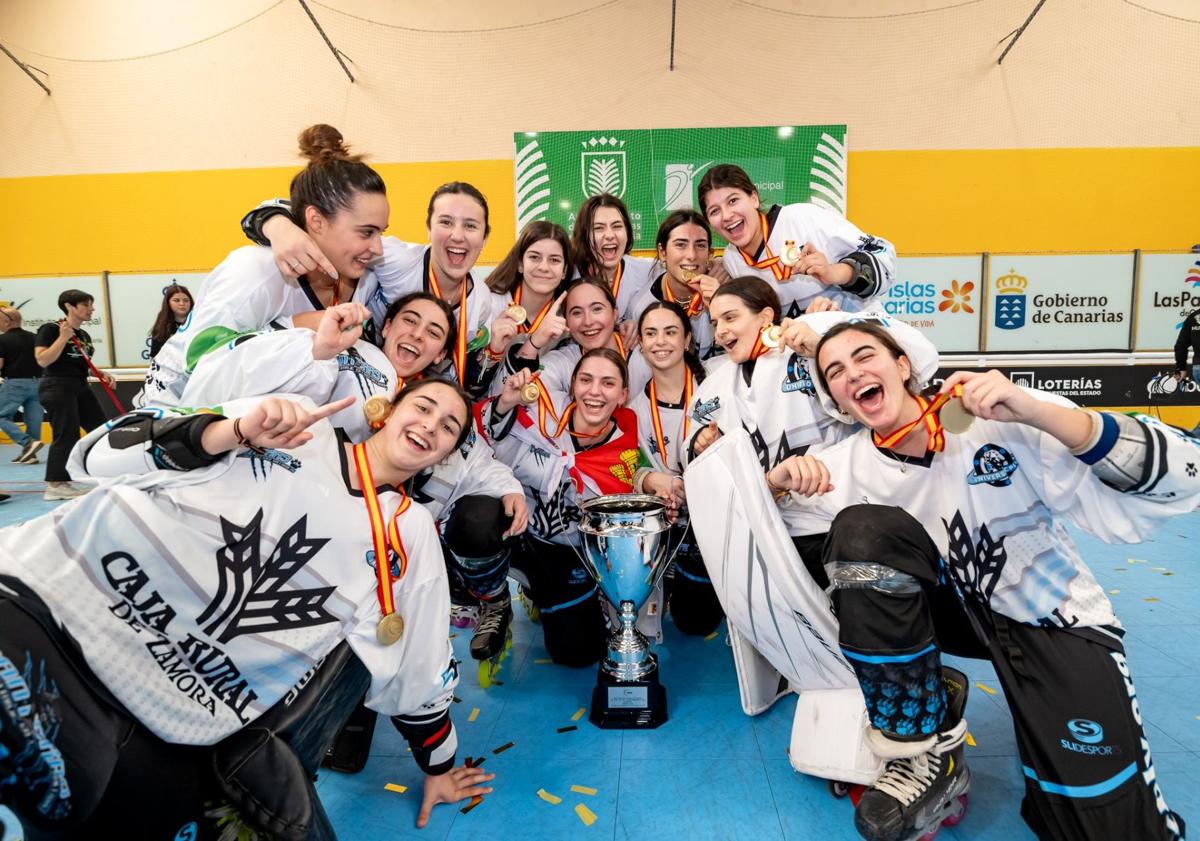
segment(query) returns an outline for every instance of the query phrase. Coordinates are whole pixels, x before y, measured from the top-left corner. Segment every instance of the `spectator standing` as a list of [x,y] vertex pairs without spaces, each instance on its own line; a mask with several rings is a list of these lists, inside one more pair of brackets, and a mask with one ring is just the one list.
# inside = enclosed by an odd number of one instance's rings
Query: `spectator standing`
[[150,359],[154,358],[165,343],[187,320],[194,305],[194,298],[186,287],[174,283],[163,289],[163,301],[150,334]]
[[[35,356],[35,335],[22,327],[22,314],[15,307],[0,307],[0,351],[0,374],[3,378],[0,388],[0,428],[22,449],[12,461],[19,464],[38,464],[37,452],[44,446],[41,437],[43,409],[38,396],[39,381],[42,372]],[[25,425],[24,431],[12,420],[17,409],[22,409]]]
[[[1192,364],[1190,368],[1190,377],[1200,385],[1200,307],[1189,313],[1185,318],[1178,334],[1174,349],[1176,361],[1176,368],[1175,375],[1176,379],[1182,381],[1189,375],[1188,356],[1190,350],[1192,357]],[[1189,433],[1195,437],[1200,437],[1200,421]]]
[[[35,350],[37,362],[44,370],[39,390],[40,401],[50,415],[52,439],[47,459],[45,500],[68,500],[87,493],[88,488],[72,484],[66,466],[69,455],[74,445],[80,438],[80,426],[89,432],[105,422],[106,418],[95,396],[88,386],[88,361],[95,350],[92,339],[82,326],[93,315],[94,297],[84,291],[72,289],[59,294],[58,305],[66,317],[59,322],[43,324],[36,335]],[[110,374],[101,374],[110,388],[116,383]]]

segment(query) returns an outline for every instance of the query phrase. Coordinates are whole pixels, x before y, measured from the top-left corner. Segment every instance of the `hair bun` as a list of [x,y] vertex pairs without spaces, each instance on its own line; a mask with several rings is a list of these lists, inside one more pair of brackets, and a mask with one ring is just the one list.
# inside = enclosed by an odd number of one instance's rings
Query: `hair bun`
[[361,155],[352,156],[349,152],[349,147],[345,145],[342,134],[335,128],[327,124],[315,124],[302,131],[298,138],[301,155],[314,163],[322,163],[335,160],[356,162],[361,160]]

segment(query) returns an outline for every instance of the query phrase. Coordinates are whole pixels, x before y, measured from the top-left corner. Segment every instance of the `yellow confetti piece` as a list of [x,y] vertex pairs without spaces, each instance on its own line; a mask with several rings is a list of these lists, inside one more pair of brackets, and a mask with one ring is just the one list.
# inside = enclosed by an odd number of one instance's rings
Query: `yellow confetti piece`
[[561,804],[562,798],[548,792],[543,789],[539,789],[537,792],[538,797],[547,802],[553,805]]
[[384,786],[385,790],[394,792],[402,794],[407,791],[407,787],[403,785],[393,783],[389,783]]
[[597,794],[597,789],[579,785],[572,785],[570,788],[571,792],[593,796]]
[[549,658],[536,658],[534,661],[535,664],[543,665],[548,664],[552,664],[553,660]]
[[1154,571],[1159,572],[1163,572],[1167,571],[1167,568],[1161,567],[1155,567],[1151,569]]
[[585,804],[577,804],[574,810],[585,826],[590,826],[596,822],[597,817]]
[[579,721],[583,717],[586,712],[586,708],[579,708],[571,718],[572,721]]
[[1159,599],[1155,597],[1148,597],[1144,599],[1144,601],[1150,603],[1155,603],[1159,602]]
[[1111,594],[1115,595],[1120,593],[1122,591],[1119,589],[1110,589],[1108,592]]
[[1147,562],[1146,560],[1133,558],[1126,559],[1129,564],[1146,564]]
[[705,641],[710,641],[716,638],[718,635],[717,631],[713,631],[705,637]]
[[480,708],[474,707],[468,717],[468,722],[475,722],[478,717],[480,712]]
[[965,738],[967,745],[972,747],[976,747],[976,742],[974,739],[972,734],[968,731]]
[[982,683],[976,682],[976,687],[990,695],[995,695],[997,694],[996,690],[989,687]]

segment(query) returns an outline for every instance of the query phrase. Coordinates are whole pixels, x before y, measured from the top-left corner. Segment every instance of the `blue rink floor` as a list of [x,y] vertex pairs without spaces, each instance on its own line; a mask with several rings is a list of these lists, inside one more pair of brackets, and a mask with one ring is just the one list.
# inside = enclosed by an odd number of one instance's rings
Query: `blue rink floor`
[[[412,827],[421,798],[421,777],[398,733],[384,720],[377,728],[370,762],[361,774],[345,775],[323,770],[316,786],[342,839],[416,838],[477,840],[505,837],[559,839],[786,839],[857,840],[849,800],[832,800],[823,781],[794,774],[785,755],[794,703],[787,697],[756,719],[742,713],[724,628],[711,640],[683,637],[667,622],[666,642],[659,649],[663,682],[668,687],[670,721],[658,730],[645,732],[600,731],[575,714],[589,704],[595,669],[572,670],[549,664],[540,633],[517,606],[513,649],[499,676],[504,684],[481,690],[468,650],[469,632],[458,632],[453,645],[464,662],[454,713],[460,740],[459,758],[486,756],[484,767],[496,772],[495,793],[466,815],[456,806],[439,806],[425,831]],[[1110,546],[1080,535],[1081,548],[1128,630],[1126,646],[1159,777],[1167,802],[1196,829],[1200,827],[1200,575],[1195,563],[1200,542],[1200,512],[1167,524],[1153,541],[1135,546]],[[959,661],[972,683],[967,715],[975,744],[965,749],[973,776],[969,810],[963,823],[938,838],[1019,841],[1035,838],[1019,818],[1022,778],[1009,714],[991,666],[977,661]],[[15,495],[0,508],[0,526],[46,513],[58,504],[41,501],[41,468],[9,465],[16,448],[0,445],[0,488]],[[588,827],[575,810],[582,804],[596,819]],[[557,805],[538,798],[539,788],[563,800]],[[403,794],[384,789],[389,782],[409,787]],[[595,790],[595,794],[572,792],[572,785]]]

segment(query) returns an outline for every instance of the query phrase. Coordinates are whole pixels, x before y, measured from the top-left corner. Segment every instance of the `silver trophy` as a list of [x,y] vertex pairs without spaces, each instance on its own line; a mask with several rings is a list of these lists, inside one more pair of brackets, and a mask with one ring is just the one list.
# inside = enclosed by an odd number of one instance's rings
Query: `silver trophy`
[[607,600],[618,610],[620,625],[609,637],[608,651],[599,668],[598,684],[594,689],[590,721],[603,728],[654,728],[667,720],[666,693],[658,678],[658,663],[645,638],[635,627],[638,612],[658,584],[666,570],[673,552],[668,549],[671,527],[664,502],[653,495],[617,494],[599,497],[581,504],[581,557]]

